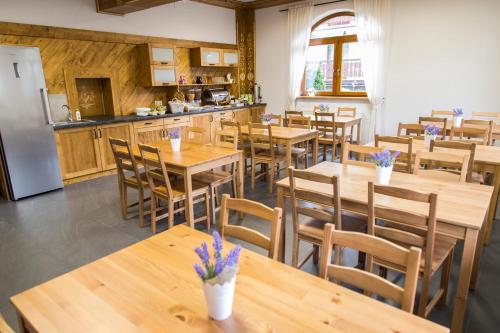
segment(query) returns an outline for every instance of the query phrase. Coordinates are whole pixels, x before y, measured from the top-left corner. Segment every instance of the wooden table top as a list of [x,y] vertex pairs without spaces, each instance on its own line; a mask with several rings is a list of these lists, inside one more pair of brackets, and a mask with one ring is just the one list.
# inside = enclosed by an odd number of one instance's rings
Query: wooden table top
[[[273,138],[286,140],[299,138],[305,136],[318,133],[318,131],[314,129],[293,128],[278,126],[272,126],[272,132]],[[248,125],[241,125],[241,131],[243,135],[248,135],[249,131]],[[261,129],[255,129],[255,133],[267,133],[267,130]],[[225,131],[219,131],[222,135]],[[229,129],[228,132],[229,134]]]
[[[181,141],[181,150],[178,152],[172,152],[171,145],[169,140],[164,140],[147,144],[151,146],[159,147],[165,161],[169,164],[185,168],[191,167],[208,162],[232,156],[241,152],[238,150],[222,147],[210,145],[202,145],[185,141]],[[133,148],[133,153],[137,158],[141,157],[139,149],[136,144]]]
[[[482,227],[494,187],[470,183],[459,183],[446,177],[440,177],[422,176],[397,172],[393,172],[391,176],[390,185],[425,192],[433,192],[438,194],[437,213],[438,221],[469,228],[478,229]],[[340,177],[340,191],[342,200],[360,203],[366,205],[368,201],[368,182],[376,180],[376,173],[375,168],[343,164],[332,162],[323,162],[312,167],[307,170],[331,176],[336,175]],[[428,206],[422,203],[417,203],[399,199],[377,196],[376,204],[382,206],[396,207],[409,212],[420,214],[428,213]],[[297,186],[319,192],[332,194],[332,186],[297,179]],[[284,178],[276,184],[288,188],[290,179]]]
[[[209,321],[201,283],[193,268],[193,263],[200,261],[192,249],[204,240],[211,243],[209,235],[181,225],[150,238],[21,293],[11,298],[14,305],[27,321],[39,332],[239,332],[449,332],[446,328],[396,308],[245,249],[241,252],[232,317],[224,321]],[[225,242],[225,250],[231,247],[229,243]]]
[[[340,125],[356,123],[361,121],[363,117],[361,116],[352,117],[342,116],[337,116],[336,114],[335,118],[335,122]],[[315,121],[315,115],[313,114],[309,114],[307,115],[303,115],[309,117],[313,121]]]
[[[476,150],[474,158],[475,162],[483,163],[493,165],[500,165],[500,146],[476,145]],[[418,150],[427,151],[430,149],[425,146],[424,140],[418,140],[413,140],[412,149],[414,154]],[[383,145],[385,147],[392,150],[397,150],[406,151],[408,147],[404,144],[401,144],[384,142]],[[451,149],[444,149],[440,148],[435,151],[445,151],[449,153],[461,154],[461,150]],[[369,146],[375,146],[375,142],[371,142],[365,145]]]

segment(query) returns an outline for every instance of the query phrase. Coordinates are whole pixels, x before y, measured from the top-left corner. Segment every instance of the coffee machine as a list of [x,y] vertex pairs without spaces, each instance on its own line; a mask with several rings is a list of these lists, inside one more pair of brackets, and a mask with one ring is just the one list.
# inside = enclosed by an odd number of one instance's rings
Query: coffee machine
[[262,98],[261,85],[257,83],[254,83],[253,88],[253,95],[254,103],[262,103]]

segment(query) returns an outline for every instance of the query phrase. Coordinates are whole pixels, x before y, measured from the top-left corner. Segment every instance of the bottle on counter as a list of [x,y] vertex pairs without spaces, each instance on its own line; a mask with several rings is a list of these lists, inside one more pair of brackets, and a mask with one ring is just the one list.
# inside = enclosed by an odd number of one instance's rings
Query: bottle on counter
[[81,121],[81,114],[79,108],[77,108],[75,113],[76,121]]

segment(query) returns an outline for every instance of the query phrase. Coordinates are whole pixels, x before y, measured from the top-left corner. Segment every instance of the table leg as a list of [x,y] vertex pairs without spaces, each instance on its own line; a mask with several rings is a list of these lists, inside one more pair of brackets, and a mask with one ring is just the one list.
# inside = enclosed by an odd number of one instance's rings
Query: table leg
[[291,165],[292,155],[292,145],[290,140],[287,140],[286,147],[286,174],[288,177],[288,169]]
[[361,131],[361,122],[360,120],[357,124],[357,131],[356,144],[358,145],[362,144],[360,143]]
[[477,282],[480,266],[480,262],[483,248],[484,234],[484,226],[480,231],[478,236],[478,240],[476,243],[476,251],[473,264],[471,279],[469,287],[470,290],[475,290]]
[[313,139],[313,165],[316,165],[318,162],[318,156],[319,142],[318,135],[316,135]]
[[471,229],[466,229],[462,258],[460,268],[460,272],[456,294],[452,319],[451,328],[451,333],[459,333],[462,331],[463,321],[467,303],[467,299],[471,277],[474,259],[478,238],[479,230]]
[[16,315],[18,320],[19,328],[20,332],[23,333],[28,333],[29,331],[26,326],[25,323],[25,321],[22,315],[19,311],[16,311]]
[[194,209],[193,205],[192,182],[191,173],[189,169],[186,169],[184,173],[184,189],[186,194],[185,205],[185,216],[188,227],[189,226],[194,228]]
[[484,232],[485,232],[484,241],[484,245],[488,245],[491,239],[492,230],[497,208],[498,201],[500,189],[500,166],[496,166],[494,170],[493,177],[493,184],[494,188],[489,209],[488,219],[487,219]]
[[283,189],[280,187],[278,187],[277,192],[277,206],[282,209],[282,214],[281,233],[279,251],[278,255],[278,259],[279,261],[284,263],[285,261],[285,254],[286,232],[286,212],[285,203],[286,205],[285,197],[283,194]]
[[[238,163],[237,174],[237,189],[238,193],[237,194],[238,198],[244,198],[244,173],[245,165],[244,156],[243,152],[241,153],[240,154],[240,158]],[[242,220],[244,216],[244,214],[239,212],[238,216],[240,220]]]

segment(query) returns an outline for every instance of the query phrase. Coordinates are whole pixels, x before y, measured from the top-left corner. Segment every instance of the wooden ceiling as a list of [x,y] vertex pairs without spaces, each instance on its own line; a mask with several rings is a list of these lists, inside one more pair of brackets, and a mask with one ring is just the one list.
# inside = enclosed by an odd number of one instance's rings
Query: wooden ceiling
[[[123,15],[134,12],[174,2],[182,1],[180,0],[96,0],[96,4],[97,12],[116,15]],[[197,2],[221,7],[233,9],[245,7],[257,9],[264,8],[302,1],[303,0],[256,0],[250,1],[228,0],[190,0]]]

